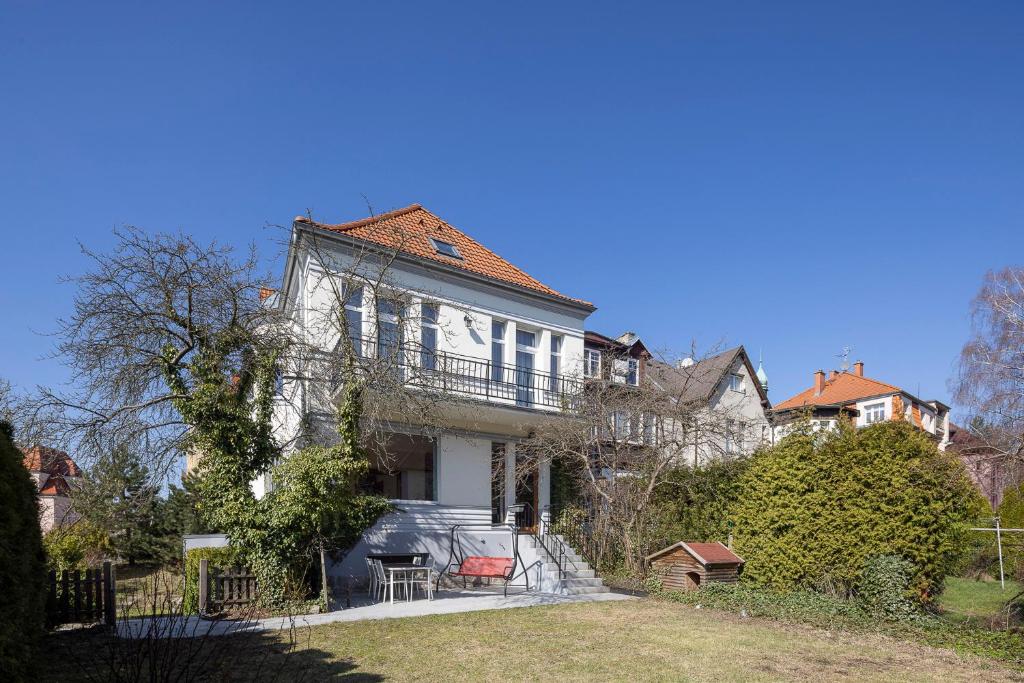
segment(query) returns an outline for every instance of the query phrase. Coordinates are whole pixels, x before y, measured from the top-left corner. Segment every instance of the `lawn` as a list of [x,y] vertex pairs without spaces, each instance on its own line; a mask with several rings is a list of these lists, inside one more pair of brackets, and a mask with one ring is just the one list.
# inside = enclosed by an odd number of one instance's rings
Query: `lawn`
[[[719,681],[832,680],[966,681],[1024,680],[1024,675],[995,662],[876,635],[855,634],[790,625],[654,600],[641,600],[502,610],[451,615],[327,625],[298,632],[299,646],[288,656],[278,654],[283,633],[220,641],[216,647],[219,657],[245,644],[249,649],[225,667],[236,680],[269,678],[277,672],[289,680],[487,680],[674,680]],[[64,635],[64,643],[53,643],[54,661],[61,661],[59,645],[75,645],[75,635]],[[84,671],[81,665],[56,673],[72,681]],[[265,657],[253,657],[254,652],[273,653]],[[81,655],[63,660],[82,662]]]
[[955,619],[959,618],[988,619],[999,614],[1006,601],[1020,593],[1024,589],[1024,585],[1007,579],[1005,589],[1001,589],[999,580],[979,580],[950,577],[946,579],[944,590],[940,598],[940,605],[943,611]]

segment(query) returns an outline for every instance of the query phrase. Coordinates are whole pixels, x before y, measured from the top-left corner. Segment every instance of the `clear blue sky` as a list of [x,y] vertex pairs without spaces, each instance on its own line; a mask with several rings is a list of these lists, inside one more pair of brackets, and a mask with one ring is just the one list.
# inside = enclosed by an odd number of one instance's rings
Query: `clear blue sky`
[[320,219],[339,221],[365,215],[364,194],[378,211],[420,202],[552,286],[598,304],[589,327],[612,334],[633,328],[655,349],[742,342],[755,357],[763,347],[775,402],[809,385],[813,369],[838,365],[835,355],[847,344],[874,375],[930,397],[948,398],[946,383],[967,332],[967,307],[986,269],[1020,262],[1024,232],[1024,2],[737,3],[670,3],[640,7],[619,2],[553,3],[236,3],[66,3],[8,0],[0,8],[0,224],[2,231],[0,374],[24,387],[65,377],[55,361],[42,361],[56,317],[67,310],[73,291],[55,280],[84,268],[75,240],[103,249],[116,225],[183,230],[241,246],[254,241],[277,274],[281,260],[267,223],[285,223],[308,208]]

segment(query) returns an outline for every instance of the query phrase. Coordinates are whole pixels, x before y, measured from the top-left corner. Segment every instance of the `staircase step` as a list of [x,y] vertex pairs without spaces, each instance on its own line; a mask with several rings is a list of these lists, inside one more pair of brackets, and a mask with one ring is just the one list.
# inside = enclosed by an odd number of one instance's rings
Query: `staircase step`
[[564,584],[567,588],[599,586],[603,586],[603,580],[595,577],[596,578],[569,578],[565,579]]
[[606,586],[600,586],[576,587],[565,589],[564,594],[569,595],[598,594],[596,593],[609,593],[610,589]]

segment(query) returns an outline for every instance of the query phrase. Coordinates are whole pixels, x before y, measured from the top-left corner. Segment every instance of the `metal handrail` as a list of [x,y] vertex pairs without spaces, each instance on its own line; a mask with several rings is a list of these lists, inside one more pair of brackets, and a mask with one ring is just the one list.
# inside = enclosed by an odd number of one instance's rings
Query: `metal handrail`
[[[556,564],[559,574],[559,582],[563,588],[568,575],[569,565],[572,565],[572,570],[579,571],[580,567],[569,556],[571,548],[561,539],[557,535],[550,533],[551,524],[542,517],[539,518],[540,523],[535,525],[530,533],[538,544]],[[524,508],[524,513],[527,509],[533,519],[538,519],[531,503],[521,503]],[[545,506],[545,511],[550,511],[550,506]]]
[[[496,365],[491,361],[444,351],[432,350],[420,345],[404,342],[396,345],[373,338],[350,338],[356,354],[356,366],[368,369],[375,363],[384,363],[386,372],[396,372],[403,383],[424,389],[473,395],[513,403],[520,407],[542,406],[565,409],[575,405],[584,390],[585,382],[574,377],[540,372],[524,366],[500,364]],[[340,386],[341,378],[333,378],[334,386]]]
[[586,520],[578,524],[572,524],[560,516],[561,510],[556,510],[548,506],[548,510],[551,518],[551,527],[555,535],[568,538],[569,543],[594,570],[598,570],[597,554],[593,539],[586,527]]

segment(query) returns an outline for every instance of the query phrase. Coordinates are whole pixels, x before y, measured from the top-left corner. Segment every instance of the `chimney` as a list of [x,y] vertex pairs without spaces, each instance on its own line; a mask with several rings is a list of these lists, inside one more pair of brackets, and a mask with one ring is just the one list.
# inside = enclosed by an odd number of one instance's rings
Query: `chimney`
[[830,375],[829,379],[831,380],[836,378],[838,376],[839,372],[840,371],[834,369],[830,371]]
[[853,366],[854,370],[854,374],[859,377],[863,377],[863,373],[864,365],[863,361],[856,361]]
[[276,290],[266,287],[260,287],[259,292],[259,298],[262,303],[264,301],[275,294]]
[[814,396],[819,396],[823,392],[825,380],[825,374],[823,370],[819,369],[814,374],[815,379],[814,386],[815,392]]

